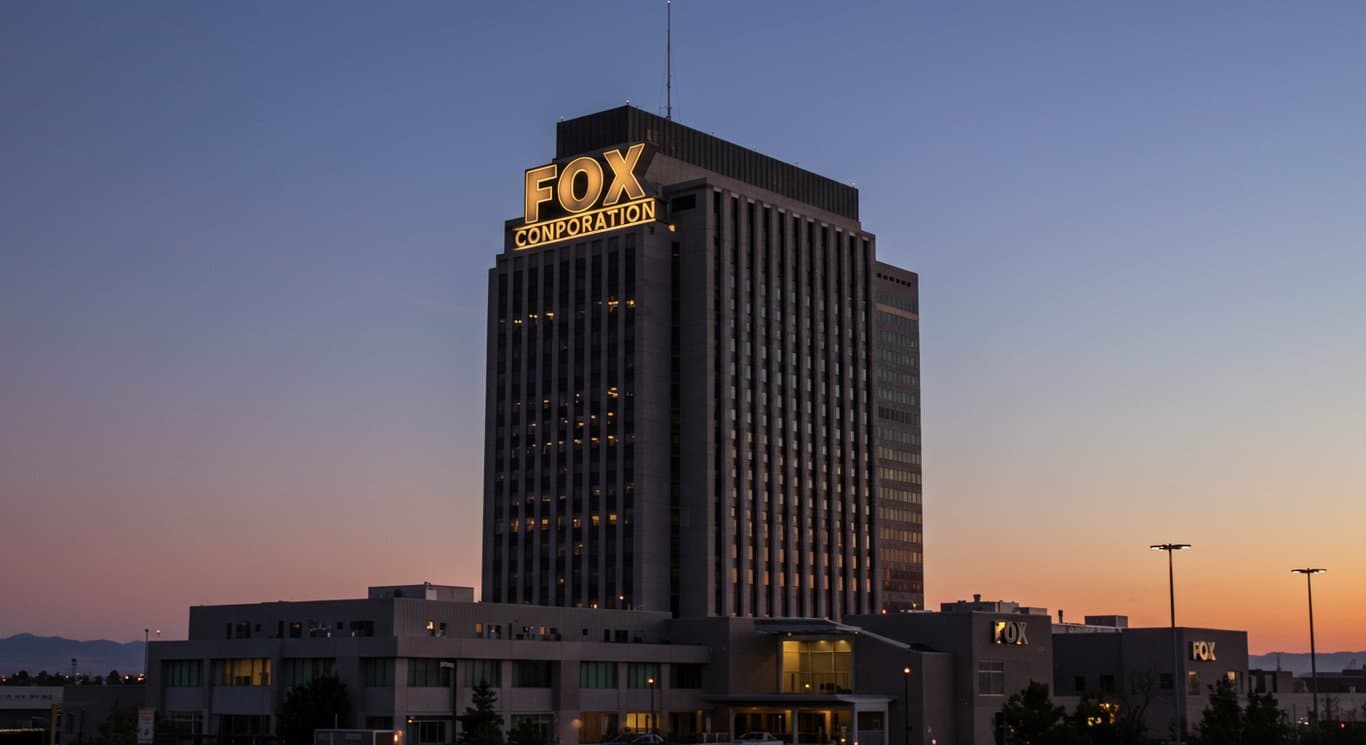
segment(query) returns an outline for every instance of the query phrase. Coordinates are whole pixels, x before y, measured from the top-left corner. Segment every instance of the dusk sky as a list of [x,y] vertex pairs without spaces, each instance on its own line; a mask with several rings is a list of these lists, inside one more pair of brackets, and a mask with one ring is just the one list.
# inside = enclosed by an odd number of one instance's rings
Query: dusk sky
[[[370,583],[479,583],[486,281],[507,219],[520,214],[523,169],[552,159],[555,121],[626,103],[663,113],[665,3],[634,2],[6,3],[0,6],[0,537],[0,632],[136,640],[147,626],[183,639],[190,605],[361,596]],[[1176,564],[1178,622],[1248,630],[1251,652],[1308,649],[1305,584],[1291,567],[1328,567],[1314,582],[1318,649],[1366,649],[1366,5],[1350,2],[876,4],[678,1],[674,5],[674,119],[860,188],[863,227],[876,234],[879,257],[920,272],[927,599],[930,605],[978,594],[1082,614],[1127,613],[1133,625],[1167,624],[1167,564],[1149,543],[1191,542]]]

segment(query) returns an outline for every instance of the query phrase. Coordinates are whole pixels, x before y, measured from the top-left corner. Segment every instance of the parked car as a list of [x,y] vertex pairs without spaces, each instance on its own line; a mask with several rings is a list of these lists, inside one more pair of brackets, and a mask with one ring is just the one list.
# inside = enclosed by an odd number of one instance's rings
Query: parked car
[[650,733],[624,733],[618,735],[603,745],[661,745],[665,742],[661,736]]

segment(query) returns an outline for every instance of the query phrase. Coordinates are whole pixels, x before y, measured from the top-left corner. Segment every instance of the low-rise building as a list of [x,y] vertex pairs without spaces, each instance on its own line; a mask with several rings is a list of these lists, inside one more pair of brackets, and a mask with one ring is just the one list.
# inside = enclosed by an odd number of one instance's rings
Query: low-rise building
[[[146,704],[159,710],[163,727],[187,736],[260,737],[275,733],[278,708],[291,688],[328,674],[340,678],[352,693],[353,717],[338,727],[400,730],[412,745],[438,745],[454,741],[474,687],[484,682],[494,689],[505,729],[531,721],[562,745],[601,743],[621,733],[657,731],[671,742],[728,742],[746,732],[767,732],[793,745],[992,745],[1002,724],[999,714],[1008,697],[1035,682],[1051,684],[1061,701],[1094,691],[1124,705],[1138,705],[1140,692],[1149,698],[1153,732],[1165,731],[1162,690],[1170,701],[1171,638],[1169,629],[1127,629],[1112,618],[1101,623],[1053,625],[1046,609],[977,598],[926,611],[848,617],[844,621],[732,617],[677,619],[666,612],[475,603],[471,589],[422,584],[372,588],[364,599],[193,607],[188,641],[153,642]],[[1247,638],[1243,632],[1178,628],[1184,650],[1209,657],[1184,664],[1191,687],[1229,676],[1245,691]],[[1189,695],[1188,710],[1198,717],[1204,697]]]
[[1091,617],[1082,625],[1060,624],[1053,626],[1053,691],[1058,702],[1070,705],[1087,696],[1119,704],[1122,709],[1139,712],[1150,733],[1161,738],[1171,732],[1178,705],[1182,707],[1185,726],[1188,731],[1200,720],[1212,687],[1222,680],[1230,681],[1241,698],[1248,693],[1248,651],[1246,631],[1177,627],[1175,648],[1171,627],[1129,628],[1125,616]]

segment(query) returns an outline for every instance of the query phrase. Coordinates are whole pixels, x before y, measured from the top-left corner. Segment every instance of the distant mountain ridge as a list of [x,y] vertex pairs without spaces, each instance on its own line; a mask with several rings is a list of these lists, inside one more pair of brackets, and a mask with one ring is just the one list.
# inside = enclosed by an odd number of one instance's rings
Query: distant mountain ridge
[[[1267,654],[1249,656],[1249,667],[1255,669],[1291,671],[1294,675],[1309,675],[1311,671],[1310,653],[1271,652]],[[1366,651],[1326,652],[1316,654],[1318,673],[1339,672],[1345,669],[1359,669],[1366,664]]]
[[142,671],[144,658],[144,643],[139,641],[123,643],[106,640],[81,641],[57,637],[42,637],[27,633],[21,633],[0,640],[0,674],[11,675],[21,670],[27,670],[32,676],[43,670],[53,673],[70,673],[72,657],[76,659],[78,672],[93,675],[104,675],[115,669],[125,674],[135,674]]

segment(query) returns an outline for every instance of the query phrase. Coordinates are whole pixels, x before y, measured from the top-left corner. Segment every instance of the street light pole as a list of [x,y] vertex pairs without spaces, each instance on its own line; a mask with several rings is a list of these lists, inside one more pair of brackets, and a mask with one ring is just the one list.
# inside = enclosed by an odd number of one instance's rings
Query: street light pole
[[910,666],[904,666],[903,671],[903,714],[905,734],[905,745],[911,745],[911,729],[909,699],[909,677],[912,671]]
[[1317,731],[1319,719],[1315,640],[1313,614],[1312,589],[1312,575],[1327,571],[1322,568],[1303,568],[1299,569],[1291,569],[1292,573],[1302,574],[1306,576],[1308,595],[1309,623],[1311,650],[1312,711],[1311,723],[1314,731]]
[[1175,718],[1174,735],[1175,745],[1181,745],[1183,732],[1184,688],[1185,682],[1181,663],[1180,646],[1177,636],[1174,602],[1174,573],[1173,552],[1191,548],[1190,544],[1172,543],[1150,545],[1151,550],[1167,551],[1169,562],[1169,584],[1170,618],[1174,666],[1173,671],[1173,697]]
[[655,716],[655,701],[654,694],[656,683],[655,677],[650,677],[646,680],[650,690],[650,714],[648,726],[651,734],[657,734],[657,729]]

